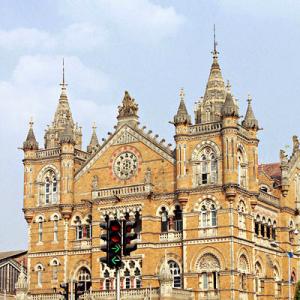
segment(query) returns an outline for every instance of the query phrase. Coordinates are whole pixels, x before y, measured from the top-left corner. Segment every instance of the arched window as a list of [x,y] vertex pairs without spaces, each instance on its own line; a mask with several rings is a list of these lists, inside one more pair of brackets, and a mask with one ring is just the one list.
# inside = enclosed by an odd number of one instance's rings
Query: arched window
[[45,175],[44,182],[44,186],[45,204],[56,204],[57,202],[57,188],[58,190],[57,180],[56,176],[53,170],[48,170],[48,171]]
[[43,221],[44,221],[43,217],[40,216],[38,219],[38,242],[40,242],[40,244],[43,240]]
[[262,277],[263,277],[261,264],[258,262],[256,262],[255,267],[255,290],[257,294],[262,294],[263,292],[263,286],[264,288]]
[[276,240],[276,221],[273,221],[272,232],[272,239],[275,240]]
[[218,163],[217,156],[213,149],[210,147],[205,147],[205,148],[199,151],[200,152],[196,152],[192,155],[193,163],[193,178],[194,186],[204,185],[209,184],[216,184],[218,181]]
[[135,214],[135,221],[136,223],[135,232],[138,236],[139,239],[141,237],[139,237],[142,230],[142,219],[140,214],[141,213],[137,211]]
[[82,223],[79,217],[77,216],[75,220],[76,230],[76,240],[81,240],[83,237],[83,228]]
[[245,203],[242,201],[240,201],[238,207],[238,219],[239,227],[240,229],[244,229],[245,231],[246,227],[246,221],[245,217],[246,209]]
[[238,183],[241,187],[246,188],[247,186],[247,165],[243,154],[244,154],[240,148],[239,148],[237,153],[238,167]]
[[160,214],[161,214],[161,232],[168,232],[169,226],[169,222],[168,213],[165,207],[162,207]]
[[280,277],[278,268],[275,265],[274,269],[274,273],[275,287],[275,295],[276,297],[280,297],[281,295],[281,289],[282,283]]
[[240,274],[240,289],[244,291],[248,290],[247,289],[247,274],[249,273],[248,262],[248,261],[245,255],[241,255],[239,259],[239,263],[238,267]]
[[219,287],[219,275],[220,265],[219,261],[213,254],[207,253],[200,258],[199,265],[198,269],[200,274],[199,279],[199,287],[204,290],[217,290]]
[[37,284],[40,289],[42,286],[43,280],[42,276],[43,270],[43,266],[40,264],[36,266],[37,278]]
[[268,239],[271,239],[272,229],[272,223],[270,219],[268,219],[268,221],[266,225],[266,235]]
[[54,233],[53,238],[54,242],[57,242],[58,240],[58,221],[59,219],[57,215],[54,215],[53,220],[53,235]]
[[91,283],[91,275],[89,271],[86,267],[82,267],[78,272],[78,274],[77,279],[79,283],[82,283],[80,290],[81,291],[88,291],[90,289]]
[[141,280],[141,273],[139,269],[137,267],[134,272],[135,278],[135,288],[141,288],[142,281]]
[[93,216],[89,215],[86,220],[85,223],[86,223],[83,227],[83,238],[91,239],[92,237],[92,217]]
[[260,217],[261,216],[257,215],[254,222],[254,228],[256,236],[259,236],[260,234]]
[[266,185],[261,185],[260,187],[260,191],[261,191],[265,193],[269,193],[270,192],[270,188]]
[[57,281],[58,279],[58,268],[59,264],[57,259],[55,259],[51,262],[52,270],[52,279],[53,281]]
[[174,224],[174,230],[177,231],[182,231],[183,228],[182,223],[182,211],[179,205],[176,205],[174,212],[173,222]]
[[111,284],[109,276],[109,271],[107,270],[105,270],[104,275],[104,279],[105,277],[104,281],[103,286],[105,290],[110,290],[111,286]]
[[209,227],[213,227],[217,226],[217,212],[216,205],[212,200],[208,199],[202,203],[201,210],[201,227],[204,228]]
[[179,266],[175,261],[171,260],[169,261],[168,262],[168,266],[169,264],[170,271],[173,277],[173,287],[176,288],[181,288],[181,275]]
[[124,273],[124,286],[126,289],[130,289],[131,287],[130,276],[130,272],[127,268]]

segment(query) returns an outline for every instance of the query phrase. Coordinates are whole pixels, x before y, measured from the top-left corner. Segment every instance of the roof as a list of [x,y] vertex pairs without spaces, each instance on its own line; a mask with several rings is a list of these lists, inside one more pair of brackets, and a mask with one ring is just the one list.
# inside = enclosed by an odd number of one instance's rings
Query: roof
[[276,163],[262,164],[258,166],[258,172],[261,173],[263,172],[273,179],[279,180],[281,179],[281,175],[280,162]]
[[10,258],[14,258],[14,257],[23,255],[27,254],[27,250],[18,250],[14,251],[10,251],[4,252],[0,252],[0,261],[6,259]]

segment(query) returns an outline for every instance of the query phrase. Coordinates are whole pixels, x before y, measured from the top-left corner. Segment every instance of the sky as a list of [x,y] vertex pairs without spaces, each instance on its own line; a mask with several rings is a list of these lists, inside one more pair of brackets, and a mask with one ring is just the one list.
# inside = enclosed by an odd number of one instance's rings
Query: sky
[[300,2],[295,0],[253,0],[249,1],[215,0],[160,1],[156,0],[88,0],[84,1],[48,0],[1,0],[0,17],[0,174],[0,251],[27,248],[27,226],[22,213],[23,171],[21,146],[27,135],[29,118],[33,116],[35,133],[41,147],[43,147],[43,135],[47,125],[52,122],[60,93],[59,83],[62,79],[62,59],[65,58],[65,68],[69,99],[74,120],[82,125],[84,148],[90,140],[92,123],[96,121],[99,140],[106,136],[116,123],[117,107],[121,102],[126,89],[139,105],[140,123],[173,144],[174,127],[169,124],[177,110],[179,102],[179,89],[184,86],[189,113],[193,116],[194,104],[204,92],[212,60],[211,51],[213,47],[213,24],[216,24],[216,36],[218,44],[219,60],[224,80],[230,80],[234,96],[238,99],[241,115],[245,114],[247,94],[251,93],[253,100],[253,109],[260,125],[264,129],[260,132],[259,161],[263,163],[279,161],[279,150],[291,145],[291,137],[300,133],[300,73],[299,53],[300,41]]

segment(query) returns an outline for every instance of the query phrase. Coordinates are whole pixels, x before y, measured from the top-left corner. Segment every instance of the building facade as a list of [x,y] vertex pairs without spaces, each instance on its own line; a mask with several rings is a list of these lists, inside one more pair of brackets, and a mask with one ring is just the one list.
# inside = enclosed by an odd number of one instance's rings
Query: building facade
[[293,152],[289,158],[284,151],[280,151],[280,162],[271,164],[258,165],[258,122],[254,116],[250,96],[245,117],[241,119],[238,106],[228,82],[225,86],[218,60],[216,47],[213,52],[213,60],[204,96],[195,106],[195,122],[192,121],[185,104],[184,91],[180,91],[180,103],[173,122],[175,129],[174,148],[140,125],[138,115],[138,105],[127,91],[119,108],[115,130],[100,144],[94,126],[90,143],[86,151],[82,149],[82,133],[73,119],[64,81],[61,85],[61,94],[52,124],[46,129],[44,148],[40,148],[34,135],[32,123],[23,146],[24,154],[24,213],[28,226],[28,293],[34,297],[41,295],[52,295],[58,292],[60,283],[76,280],[84,283],[84,289],[100,299],[111,299],[115,288],[115,272],[99,262],[105,254],[101,250],[100,229],[99,224],[107,217],[114,218],[117,214],[122,218],[128,218],[137,221],[138,249],[125,259],[121,272],[121,287],[128,299],[147,299],[152,292],[152,299],[163,299],[163,293],[172,299],[288,299],[289,292],[293,295],[294,285],[299,275],[298,254],[300,249],[298,236],[300,197],[300,154],[298,137],[293,136]]

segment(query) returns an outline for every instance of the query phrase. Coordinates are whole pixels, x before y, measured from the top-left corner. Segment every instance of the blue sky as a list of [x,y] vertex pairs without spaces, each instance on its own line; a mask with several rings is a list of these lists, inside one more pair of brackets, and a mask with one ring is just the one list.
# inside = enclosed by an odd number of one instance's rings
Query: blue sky
[[216,1],[212,0],[166,1],[150,0],[24,1],[2,0],[0,10],[0,124],[1,153],[0,158],[1,173],[0,250],[27,248],[26,224],[23,218],[22,209],[23,176],[22,151],[18,150],[27,135],[29,117],[33,117],[35,122],[34,129],[39,142],[42,147],[44,128],[52,121],[58,100],[62,58],[65,58],[68,91],[73,117],[83,128],[85,147],[90,137],[92,123],[96,121],[99,138],[105,137],[115,124],[117,108],[121,101],[124,91],[128,89],[139,105],[140,122],[173,144],[174,129],[169,123],[177,109],[179,89],[185,87],[187,108],[193,117],[194,102],[203,95],[210,68],[213,42],[213,24],[216,24],[218,47],[223,77],[230,80],[233,94],[239,99],[241,115],[245,113],[247,93],[253,96],[253,108],[260,125],[264,130],[260,132],[260,162],[272,162],[278,160],[279,149],[291,143],[292,135],[299,134],[300,86],[299,63],[300,29],[300,2],[288,0],[242,1],[230,0]]

